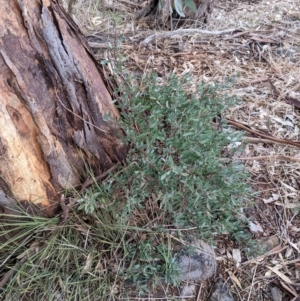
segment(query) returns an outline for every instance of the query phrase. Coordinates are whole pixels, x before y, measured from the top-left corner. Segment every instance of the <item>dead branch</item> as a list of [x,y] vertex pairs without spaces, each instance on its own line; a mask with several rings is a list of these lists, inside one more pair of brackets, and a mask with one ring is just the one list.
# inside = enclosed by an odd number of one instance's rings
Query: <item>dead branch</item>
[[251,160],[262,160],[271,159],[276,160],[287,161],[300,162],[300,158],[293,157],[282,155],[271,155],[269,156],[265,156],[247,157],[239,157],[234,159],[237,160],[246,160],[244,161]]
[[287,103],[294,106],[295,108],[300,109],[300,101],[295,98],[292,97],[288,95],[282,96],[280,92],[271,81],[270,78],[268,81],[270,85],[273,92],[277,98],[282,97],[285,101]]
[[259,137],[262,137],[272,141],[278,143],[300,147],[300,142],[295,140],[282,139],[274,137],[270,134],[266,134],[252,129],[248,126],[227,118],[227,122],[228,124],[240,129],[244,130],[253,134]]
[[273,141],[272,140],[259,138],[251,137],[245,136],[247,137],[243,137],[243,141],[245,141],[247,143],[258,143],[275,144],[286,145],[286,143],[285,142]]
[[118,163],[112,167],[108,170],[100,175],[96,177],[91,179],[87,179],[82,186],[80,193],[83,193],[85,189],[92,185],[94,183],[100,182],[102,180],[109,175],[109,173],[113,172],[118,166],[119,168],[120,163]]
[[197,29],[179,29],[174,31],[168,32],[162,32],[151,35],[145,39],[141,42],[141,45],[145,45],[147,44],[154,39],[160,39],[170,37],[176,35],[194,34],[198,34],[217,35],[231,34],[233,33],[242,30],[240,29],[235,28],[233,29],[229,29],[221,31],[212,31]]
[[243,36],[248,35],[252,36],[255,35],[265,33],[274,33],[274,30],[247,30],[245,31],[239,32],[235,34],[228,37],[225,37],[224,40],[227,40]]

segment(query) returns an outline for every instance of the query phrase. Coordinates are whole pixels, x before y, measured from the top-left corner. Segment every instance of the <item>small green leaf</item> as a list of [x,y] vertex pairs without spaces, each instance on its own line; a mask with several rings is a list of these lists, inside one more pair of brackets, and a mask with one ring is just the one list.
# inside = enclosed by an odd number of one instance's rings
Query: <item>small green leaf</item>
[[183,12],[182,0],[175,0],[174,2],[175,6],[175,9],[178,14],[182,17],[186,17],[185,16]]
[[165,173],[161,176],[161,181],[163,181],[170,173],[170,171],[169,171]]
[[196,13],[197,12],[197,8],[193,0],[185,0],[185,5],[191,9],[192,11]]

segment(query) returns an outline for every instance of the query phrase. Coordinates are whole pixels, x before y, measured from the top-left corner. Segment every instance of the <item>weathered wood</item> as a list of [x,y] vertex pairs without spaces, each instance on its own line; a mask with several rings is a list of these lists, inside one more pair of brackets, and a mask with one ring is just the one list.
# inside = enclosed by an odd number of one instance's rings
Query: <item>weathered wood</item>
[[97,176],[125,158],[127,149],[121,138],[123,134],[117,123],[119,115],[106,88],[95,60],[84,37],[76,25],[56,0],[0,0],[0,114],[0,189],[8,196],[14,198],[26,207],[34,204],[44,209],[45,215],[53,215],[59,206],[59,192],[65,189],[70,189],[82,183],[91,172]]

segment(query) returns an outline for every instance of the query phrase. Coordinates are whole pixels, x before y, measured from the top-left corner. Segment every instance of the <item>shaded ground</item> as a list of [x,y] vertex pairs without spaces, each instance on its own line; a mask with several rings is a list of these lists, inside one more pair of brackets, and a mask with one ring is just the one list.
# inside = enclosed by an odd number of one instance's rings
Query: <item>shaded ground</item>
[[[246,133],[248,143],[243,153],[237,155],[236,160],[244,160],[245,166],[250,173],[253,190],[257,192],[252,208],[246,208],[243,213],[256,227],[252,234],[258,239],[270,242],[270,252],[262,251],[262,256],[253,258],[224,238],[222,244],[216,246],[217,259],[219,263],[219,274],[225,278],[236,300],[296,300],[300,292],[300,250],[299,187],[300,163],[299,146],[292,146],[290,141],[299,141],[300,67],[300,13],[298,1],[278,1],[274,0],[254,2],[250,1],[216,1],[211,23],[205,29],[212,34],[180,34],[165,38],[154,39],[145,45],[140,42],[154,33],[160,33],[152,25],[134,22],[134,14],[142,1],[132,1],[130,5],[124,1],[109,1],[95,2],[81,0],[74,4],[74,18],[87,34],[99,60],[111,60],[104,70],[109,81],[109,75],[113,73],[116,51],[124,57],[122,64],[137,81],[150,70],[155,70],[163,79],[171,73],[192,75],[190,84],[191,94],[195,84],[202,81],[213,83],[234,77],[234,83],[230,90],[231,95],[237,95],[241,101],[239,106],[230,109],[226,117],[252,128],[252,133]],[[199,285],[194,297],[187,300],[206,300],[213,280]],[[157,297],[161,300],[168,300],[158,297],[161,294],[180,294],[163,286]],[[276,143],[272,140],[257,134],[258,133],[282,139]],[[222,31],[233,28],[232,33],[216,35],[216,31]],[[186,24],[185,28],[195,28],[198,24]]]

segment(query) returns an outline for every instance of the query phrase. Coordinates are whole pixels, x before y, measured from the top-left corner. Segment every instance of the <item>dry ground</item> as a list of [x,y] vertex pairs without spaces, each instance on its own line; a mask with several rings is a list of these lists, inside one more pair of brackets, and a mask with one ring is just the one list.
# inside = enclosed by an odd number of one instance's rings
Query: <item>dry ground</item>
[[[191,92],[196,83],[203,81],[215,83],[234,77],[234,83],[229,92],[239,97],[241,101],[239,106],[231,108],[226,117],[233,121],[232,126],[238,130],[244,126],[248,143],[244,152],[235,158],[243,161],[251,174],[252,187],[257,193],[252,207],[245,210],[244,214],[252,221],[253,235],[258,239],[263,239],[263,245],[269,244],[268,251],[258,258],[247,259],[243,251],[236,248],[229,242],[216,247],[219,264],[219,272],[226,280],[236,300],[299,300],[300,288],[300,220],[299,216],[300,200],[300,144],[299,140],[300,114],[300,0],[231,1],[227,0],[216,0],[211,22],[204,29],[206,33],[181,33],[167,37],[158,36],[148,43],[143,43],[144,39],[154,34],[159,34],[164,30],[151,25],[134,21],[134,14],[143,1],[105,0],[78,0],[73,7],[74,18],[83,30],[87,34],[98,59],[112,59],[117,51],[124,56],[123,66],[139,80],[148,70],[156,70],[162,79],[172,72],[192,75],[191,84]],[[205,300],[210,282],[201,285],[199,290],[191,300]],[[201,28],[201,24],[190,23],[183,28]],[[113,70],[113,62],[105,71],[108,77]],[[232,33],[215,34],[232,28]]]

